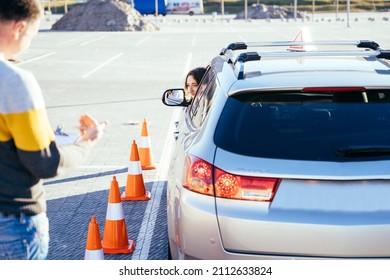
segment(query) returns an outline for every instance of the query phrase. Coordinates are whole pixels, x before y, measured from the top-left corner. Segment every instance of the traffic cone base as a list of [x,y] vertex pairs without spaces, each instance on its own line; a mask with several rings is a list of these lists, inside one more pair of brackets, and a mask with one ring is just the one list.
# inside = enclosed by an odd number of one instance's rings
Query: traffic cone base
[[156,165],[150,162],[151,155],[150,154],[150,149],[148,148],[142,148],[140,145],[139,147],[139,154],[141,166],[142,170],[152,170],[157,168]]
[[139,196],[127,196],[125,191],[124,193],[123,191],[121,198],[124,201],[134,201],[138,200],[143,201],[149,200],[151,197],[151,193],[149,191],[145,191],[147,192],[143,195]]
[[152,170],[157,169],[157,166],[155,165],[150,165],[148,166],[142,166],[142,170]]
[[135,249],[136,243],[132,240],[128,240],[128,245],[124,247],[120,248],[111,248],[103,247],[103,250],[104,254],[128,254],[132,253]]
[[125,221],[118,216],[119,219],[112,217],[111,220],[106,220],[104,232],[104,237],[108,236],[111,238],[104,238],[102,241],[103,252],[112,254],[127,253],[131,253],[129,250],[129,243]]

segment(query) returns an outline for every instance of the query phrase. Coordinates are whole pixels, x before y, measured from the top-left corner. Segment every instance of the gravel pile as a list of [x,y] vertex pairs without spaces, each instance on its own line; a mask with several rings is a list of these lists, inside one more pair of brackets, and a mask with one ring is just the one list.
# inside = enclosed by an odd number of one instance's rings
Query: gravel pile
[[160,29],[155,25],[147,21],[139,12],[126,2],[122,0],[89,0],[89,1],[73,8],[63,16],[54,24],[52,26],[51,30],[72,31],[154,31]]

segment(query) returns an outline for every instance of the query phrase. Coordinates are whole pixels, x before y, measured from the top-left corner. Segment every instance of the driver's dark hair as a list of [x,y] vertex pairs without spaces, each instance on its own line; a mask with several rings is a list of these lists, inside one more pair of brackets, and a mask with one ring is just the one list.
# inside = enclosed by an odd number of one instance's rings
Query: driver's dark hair
[[185,79],[184,89],[185,87],[186,89],[187,78],[190,76],[194,77],[194,78],[199,85],[206,71],[206,68],[202,67],[197,67],[199,68],[195,68],[189,71]]
[[42,8],[40,4],[39,0],[0,0],[0,21],[9,21],[14,20],[16,21],[25,20],[29,21],[38,19],[42,13]]

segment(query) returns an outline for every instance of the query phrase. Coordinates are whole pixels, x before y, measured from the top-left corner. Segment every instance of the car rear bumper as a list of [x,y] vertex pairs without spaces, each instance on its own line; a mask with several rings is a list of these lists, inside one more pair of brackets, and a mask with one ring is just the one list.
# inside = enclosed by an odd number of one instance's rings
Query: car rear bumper
[[[350,258],[390,258],[390,224],[366,225],[353,225],[321,224],[305,223],[303,216],[300,222],[287,222],[282,219],[277,222],[277,215],[270,216],[266,205],[262,207],[257,203],[251,204],[224,199],[218,202],[218,220],[215,205],[215,197],[205,196],[183,189],[180,193],[180,208],[176,207],[174,217],[168,217],[169,223],[169,237],[173,258],[184,259],[231,259],[235,260],[280,259],[309,259]],[[253,207],[258,207],[257,215],[248,215],[248,206],[253,213]],[[286,215],[304,214],[304,213],[281,213],[285,220]],[[221,236],[219,227],[224,228]]]
[[231,201],[218,199],[218,222],[223,246],[226,251],[247,254],[275,256],[314,258],[390,258],[390,212],[361,212],[349,213],[341,211],[328,212],[324,211],[310,211],[299,209],[290,209],[274,208],[270,205],[261,207],[261,203],[237,201]]

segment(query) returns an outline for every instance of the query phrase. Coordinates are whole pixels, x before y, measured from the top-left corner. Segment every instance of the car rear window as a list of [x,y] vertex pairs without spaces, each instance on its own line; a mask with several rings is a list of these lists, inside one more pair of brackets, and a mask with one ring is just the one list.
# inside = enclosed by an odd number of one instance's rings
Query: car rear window
[[351,161],[390,159],[390,90],[339,89],[317,89],[313,88],[300,91],[275,91],[242,93],[229,97],[221,115],[213,138],[217,146],[230,152],[249,156],[280,159],[285,159],[319,161],[334,161],[338,162]]

